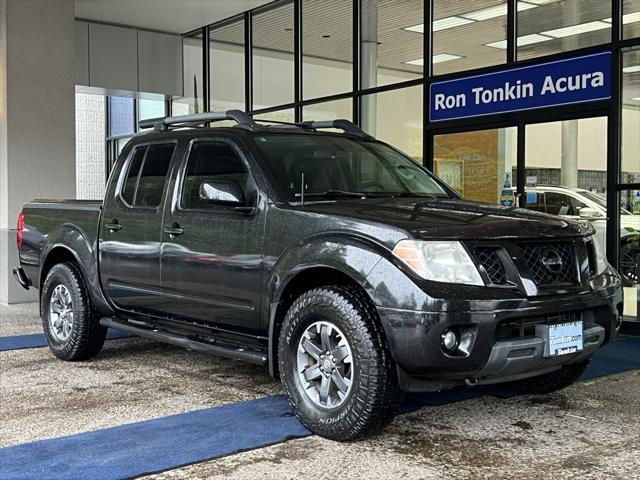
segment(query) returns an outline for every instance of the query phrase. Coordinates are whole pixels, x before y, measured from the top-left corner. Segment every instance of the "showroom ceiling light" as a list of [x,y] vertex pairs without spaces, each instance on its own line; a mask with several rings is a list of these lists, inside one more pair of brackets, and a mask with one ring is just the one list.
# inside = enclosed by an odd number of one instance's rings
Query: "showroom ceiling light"
[[555,38],[561,38],[599,30],[611,28],[611,25],[603,21],[594,21],[551,30],[540,32],[541,34]]
[[[478,21],[480,21],[507,15],[507,3],[502,4],[461,14],[458,16]],[[518,3],[517,10],[522,11],[538,7],[534,4],[520,1]]]
[[464,57],[458,55],[445,53],[441,53],[443,54],[438,54],[433,56],[433,62],[434,64],[459,59]]
[[[551,40],[554,38],[538,34],[532,34],[523,36],[517,38],[517,45],[521,46],[538,43]],[[507,47],[507,39],[499,41],[490,43],[484,45],[493,48],[506,49]]]
[[422,66],[424,65],[424,61],[423,58],[418,59],[405,62],[403,62],[403,63],[411,65]]
[[[433,64],[459,59],[464,57],[452,54],[445,53],[441,53],[443,54],[438,54],[433,56]],[[402,63],[419,66],[424,66],[424,58],[408,61]]]
[[[624,24],[628,24],[638,22],[640,21],[640,12],[633,12],[635,13],[631,13],[623,15],[622,19],[622,23]],[[603,19],[603,21],[608,23],[612,23],[612,19],[610,16],[609,18]]]
[[[507,15],[507,3],[501,4],[443,18],[433,22],[433,31],[435,32],[475,22],[503,16]],[[572,26],[564,27],[540,33],[556,38],[560,38],[572,35],[609,28],[612,21],[611,17],[605,19]],[[560,0],[519,0],[517,3],[517,11],[523,11],[532,9],[545,4],[555,3]],[[623,25],[640,21],[640,12],[633,12],[622,16]],[[406,30],[424,34],[424,23],[404,28]],[[502,48],[499,45],[494,48]]]
[[435,32],[467,24],[475,22],[474,20],[466,18],[459,16],[452,16],[433,21],[433,31]]
[[631,66],[623,67],[622,71],[625,73],[633,73],[640,72],[640,65],[635,65]]

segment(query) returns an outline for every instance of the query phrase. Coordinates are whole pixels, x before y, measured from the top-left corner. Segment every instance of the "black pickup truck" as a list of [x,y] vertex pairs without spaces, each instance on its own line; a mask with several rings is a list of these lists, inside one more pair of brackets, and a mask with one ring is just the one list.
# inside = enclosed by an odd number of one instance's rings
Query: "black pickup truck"
[[[44,331],[54,355],[65,360],[85,360],[99,353],[108,327],[192,349],[268,366],[270,374],[280,378],[295,414],[313,432],[333,439],[350,440],[380,429],[392,419],[403,392],[434,391],[458,386],[508,382],[529,393],[543,393],[568,386],[582,374],[593,352],[616,336],[621,319],[622,297],[620,277],[606,261],[590,225],[517,208],[468,202],[426,169],[396,149],[374,139],[346,120],[292,124],[261,124],[239,110],[155,119],[142,125],[154,130],[136,137],[124,148],[111,174],[103,201],[37,200],[24,206],[17,223],[20,266],[13,271],[22,286],[39,288]],[[211,128],[210,122],[232,119],[235,126]]]

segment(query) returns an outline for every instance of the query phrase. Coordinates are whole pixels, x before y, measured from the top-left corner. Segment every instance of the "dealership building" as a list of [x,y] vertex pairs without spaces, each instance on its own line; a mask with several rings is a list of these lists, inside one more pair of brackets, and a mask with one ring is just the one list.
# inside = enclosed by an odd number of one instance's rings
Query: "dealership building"
[[127,140],[140,133],[139,120],[171,115],[240,109],[262,120],[293,122],[342,118],[353,121],[368,133],[400,149],[435,172],[466,199],[526,208],[593,222],[610,261],[625,277],[625,320],[637,319],[637,257],[640,241],[640,0],[277,0],[174,1],[0,0],[0,304],[36,301],[35,293],[22,290],[10,273],[18,261],[15,243],[16,219],[22,204],[35,198],[101,199],[108,174]]

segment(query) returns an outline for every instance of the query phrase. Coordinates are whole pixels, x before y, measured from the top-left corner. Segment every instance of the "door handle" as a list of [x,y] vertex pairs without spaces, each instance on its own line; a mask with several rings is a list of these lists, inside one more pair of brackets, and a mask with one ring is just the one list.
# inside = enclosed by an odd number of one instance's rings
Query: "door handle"
[[169,235],[171,239],[175,239],[176,238],[184,233],[184,231],[180,226],[179,224],[175,223],[170,227],[164,228],[164,232]]
[[106,228],[112,233],[116,232],[122,229],[122,225],[119,223],[117,219],[112,219],[111,223],[105,225]]

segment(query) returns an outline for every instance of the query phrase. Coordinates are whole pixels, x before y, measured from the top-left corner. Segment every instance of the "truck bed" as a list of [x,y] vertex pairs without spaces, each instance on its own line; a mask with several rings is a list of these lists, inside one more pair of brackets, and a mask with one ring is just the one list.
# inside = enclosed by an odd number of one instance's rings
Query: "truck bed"
[[95,257],[102,200],[60,200],[38,199],[24,205],[23,210],[25,221],[23,248],[20,255],[23,267],[36,286],[39,284],[39,274],[42,267],[41,263],[48,250],[57,245],[72,245],[76,242],[80,241],[85,244],[91,255]]

